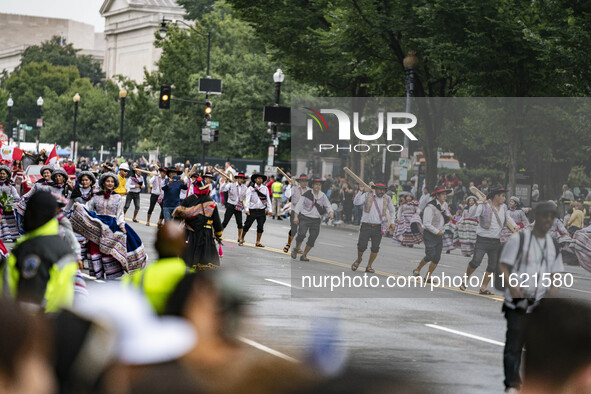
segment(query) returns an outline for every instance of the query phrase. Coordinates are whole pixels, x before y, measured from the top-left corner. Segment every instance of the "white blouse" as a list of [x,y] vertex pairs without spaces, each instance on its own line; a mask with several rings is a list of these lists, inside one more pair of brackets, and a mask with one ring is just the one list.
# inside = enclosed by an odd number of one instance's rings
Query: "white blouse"
[[103,195],[96,195],[86,203],[86,209],[93,211],[99,215],[107,215],[116,218],[118,226],[120,226],[125,223],[124,215],[123,211],[124,203],[124,196],[114,193],[106,200]]

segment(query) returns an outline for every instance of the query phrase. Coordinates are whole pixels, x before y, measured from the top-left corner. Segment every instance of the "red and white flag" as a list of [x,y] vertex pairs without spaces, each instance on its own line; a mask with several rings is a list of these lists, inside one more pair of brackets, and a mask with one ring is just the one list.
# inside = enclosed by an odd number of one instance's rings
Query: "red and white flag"
[[12,161],[17,160],[22,160],[23,152],[20,148],[12,146],[4,145],[3,144],[0,148],[0,152],[2,160]]
[[54,146],[46,161],[45,165],[54,165],[57,163],[58,157],[56,149],[56,145],[54,143]]

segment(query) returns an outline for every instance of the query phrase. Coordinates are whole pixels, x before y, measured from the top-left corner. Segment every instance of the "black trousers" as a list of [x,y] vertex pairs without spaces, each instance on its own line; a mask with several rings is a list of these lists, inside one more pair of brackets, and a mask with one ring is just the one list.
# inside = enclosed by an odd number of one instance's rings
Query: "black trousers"
[[311,218],[300,214],[298,215],[299,221],[299,225],[296,238],[296,243],[299,244],[303,241],[309,231],[309,235],[307,241],[307,246],[313,247],[318,236],[320,231],[321,218]]
[[248,232],[255,220],[257,221],[257,233],[263,233],[264,229],[264,224],[266,220],[266,216],[265,209],[251,209],[246,219],[244,227],[244,233]]
[[159,195],[155,194],[151,194],[150,197],[150,203],[149,208],[147,214],[150,215],[152,214],[159,197]]
[[504,372],[505,378],[504,383],[506,388],[515,388],[519,389],[521,384],[520,370],[522,351],[524,344],[524,328],[527,315],[524,310],[513,310],[503,305],[503,309],[507,323],[506,341],[503,356]]
[[242,215],[242,211],[236,210],[236,206],[228,203],[227,205],[226,203],[226,211],[224,217],[224,219],[222,225],[223,228],[226,228],[232,217],[234,215],[236,222],[238,230],[243,228]]
[[126,199],[124,207],[124,211],[127,211],[131,205],[132,200],[134,204],[134,208],[137,212],[140,208],[140,192],[129,192],[126,197]]
[[434,234],[429,231],[425,230],[423,233],[423,239],[425,247],[425,254],[424,261],[433,263],[437,265],[441,258],[442,251],[443,245],[443,237]]
[[362,223],[361,226],[357,245],[358,249],[358,252],[363,252],[367,249],[369,241],[371,240],[371,253],[378,253],[382,237],[381,230],[381,224],[377,224],[375,225],[367,223]]

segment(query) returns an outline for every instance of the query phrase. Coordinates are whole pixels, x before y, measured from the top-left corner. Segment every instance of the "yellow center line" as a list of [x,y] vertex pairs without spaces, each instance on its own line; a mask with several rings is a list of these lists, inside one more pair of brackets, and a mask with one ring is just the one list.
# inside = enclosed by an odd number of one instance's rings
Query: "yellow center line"
[[[490,299],[496,301],[504,301],[504,297],[493,295],[483,295],[476,291],[470,290],[463,291],[458,288],[446,286],[433,286],[433,287],[456,292]],[[307,256],[312,261],[323,263],[350,269],[351,265],[346,264],[322,258],[318,257],[313,257]],[[245,242],[243,246],[246,246],[261,250],[265,250],[286,256],[290,256],[290,253],[284,253],[282,249],[278,249],[265,246],[264,248],[257,247],[253,244]],[[386,277],[392,277],[397,278],[404,276],[383,271],[376,270],[375,274]],[[224,239],[224,242],[229,242],[237,244],[237,241]]]

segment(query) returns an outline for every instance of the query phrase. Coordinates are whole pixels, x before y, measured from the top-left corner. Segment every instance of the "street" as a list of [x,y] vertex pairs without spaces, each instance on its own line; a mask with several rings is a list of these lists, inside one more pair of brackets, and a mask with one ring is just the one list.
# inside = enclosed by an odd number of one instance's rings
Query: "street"
[[[298,360],[304,360],[312,338],[311,328],[320,318],[329,316],[338,319],[338,341],[348,354],[350,366],[378,374],[395,372],[433,392],[449,393],[500,392],[503,388],[502,354],[506,324],[501,312],[502,298],[498,296],[480,296],[475,287],[463,293],[456,288],[431,288],[389,289],[361,289],[359,297],[329,298],[306,298],[292,286],[299,286],[292,279],[292,270],[318,275],[351,274],[350,266],[356,255],[357,232],[323,225],[316,246],[310,253],[310,262],[294,261],[281,250],[286,242],[289,225],[287,220],[279,221],[268,218],[262,240],[265,248],[254,248],[255,229],[248,232],[245,246],[239,247],[235,241],[237,234],[235,222],[231,221],[223,235],[224,239],[222,269],[238,274],[250,304],[243,329],[243,337]],[[383,279],[390,275],[409,275],[425,252],[422,245],[411,248],[397,246],[389,238],[383,238],[378,258],[374,264],[376,275]],[[149,197],[142,193],[142,207],[137,218],[143,223],[131,223],[131,208],[127,215],[128,221],[143,240],[151,262],[156,258],[153,246],[158,207],[152,219],[153,227],[144,226]],[[575,280],[573,288],[561,290],[561,296],[589,299],[591,294],[591,276],[580,267],[567,266],[567,272],[572,273]],[[469,260],[456,250],[444,255],[435,273],[444,272],[449,275],[463,275]],[[368,250],[356,275],[363,276]],[[477,270],[476,275],[482,276],[484,264]]]

